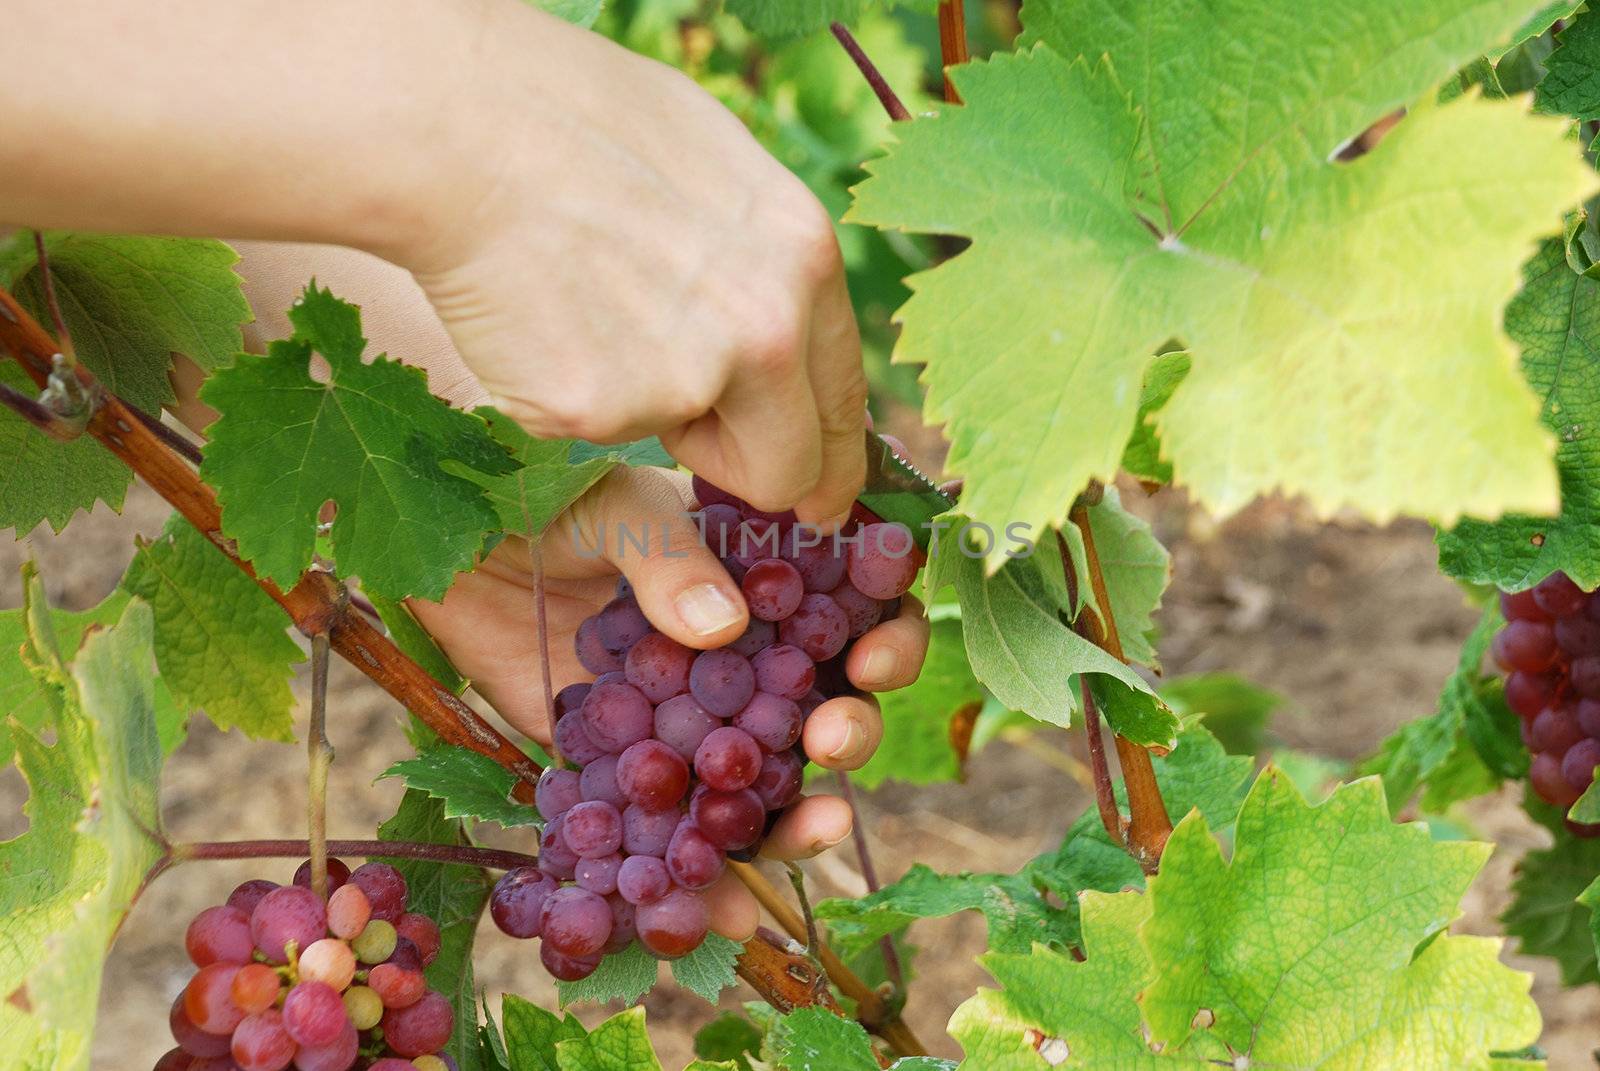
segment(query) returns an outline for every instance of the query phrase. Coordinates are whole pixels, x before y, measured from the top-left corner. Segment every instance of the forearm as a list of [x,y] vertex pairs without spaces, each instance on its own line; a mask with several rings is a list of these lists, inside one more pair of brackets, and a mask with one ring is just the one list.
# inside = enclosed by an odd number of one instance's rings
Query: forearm
[[462,189],[487,169],[478,161],[485,52],[496,48],[509,20],[522,32],[540,16],[500,0],[168,0],[153,5],[144,0],[10,0],[0,52],[0,222],[96,230],[308,240],[358,246],[401,261],[425,255],[440,228],[441,207],[462,205]]

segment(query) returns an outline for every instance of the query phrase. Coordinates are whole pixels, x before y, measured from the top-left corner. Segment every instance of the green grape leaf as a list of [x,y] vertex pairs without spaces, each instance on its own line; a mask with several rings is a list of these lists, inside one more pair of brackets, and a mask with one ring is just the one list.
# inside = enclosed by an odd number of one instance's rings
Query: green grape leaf
[[743,1071],[751,1071],[749,1056],[759,1056],[763,1038],[763,1032],[747,1019],[734,1013],[727,1012],[719,1015],[697,1031],[694,1037],[694,1052],[697,1057],[710,1062],[725,1061]]
[[[472,949],[477,925],[489,895],[490,883],[484,871],[477,867],[412,859],[385,859],[402,872],[408,887],[408,909],[428,915],[439,925],[442,941],[438,956],[425,972],[429,987],[443,994],[451,1003],[455,1016],[454,1032],[448,1047],[463,1071],[482,1071],[481,1054],[477,1041],[477,1020],[472,961]],[[407,790],[395,815],[379,826],[378,835],[383,840],[463,845],[470,842],[459,821],[446,817],[444,803],[419,791]]]
[[825,1008],[809,1007],[795,1010],[782,1017],[767,1039],[767,1050],[784,1071],[880,1071],[867,1032],[860,1024]]
[[1557,461],[1561,486],[1561,514],[1557,517],[1508,516],[1493,522],[1469,520],[1437,534],[1440,567],[1452,577],[1513,591],[1526,589],[1560,568],[1586,589],[1600,584],[1600,437],[1594,433],[1600,425],[1600,280],[1576,273],[1568,264],[1562,239],[1547,240],[1523,269],[1523,288],[1505,309],[1506,330],[1522,348],[1522,372],[1542,400],[1541,413],[1546,426],[1558,438]]
[[[37,734],[50,722],[54,687],[48,678],[34,675],[24,660],[23,653],[28,636],[24,609],[0,611],[0,754],[8,761],[13,753],[9,719]],[[110,627],[120,619],[131,597],[119,588],[94,608],[80,612],[50,609],[50,621],[63,655],[75,654],[91,627]],[[187,712],[179,709],[162,677],[153,677],[154,722],[163,754],[169,756],[186,737]],[[30,561],[23,566],[23,583],[26,591],[37,571]]]
[[510,1060],[500,1028],[496,1023],[488,1002],[487,993],[480,994],[480,1022],[478,1026],[478,1050],[484,1071],[510,1071]]
[[659,962],[650,956],[636,941],[620,951],[606,955],[592,974],[575,982],[557,981],[557,988],[562,1008],[577,1003],[606,1003],[614,1000],[626,1004],[635,1004],[657,981]]
[[1589,910],[1590,916],[1589,920],[1593,951],[1600,957],[1600,876],[1578,896],[1578,903]]
[[737,984],[735,962],[742,949],[740,944],[713,932],[690,953],[670,962],[673,978],[679,985],[712,1004],[716,1003],[722,991]]
[[1594,914],[1579,900],[1600,873],[1600,839],[1576,837],[1566,829],[1557,810],[1530,799],[1528,811],[1550,831],[1553,847],[1527,852],[1518,863],[1511,890],[1512,901],[1500,919],[1507,933],[1519,939],[1521,953],[1555,958],[1559,966],[1563,984],[1572,987],[1600,981],[1595,945],[1588,937]]
[[[289,311],[294,336],[270,343],[266,356],[240,354],[233,366],[214,374],[200,396],[223,414],[212,426],[200,474],[218,491],[224,531],[259,573],[287,588],[312,561],[319,509],[330,499],[339,507],[330,532],[340,576],[360,576],[364,588],[393,600],[412,595],[438,600],[458,570],[469,568],[497,517],[477,486],[441,470],[449,459],[497,473],[514,467],[477,417],[453,409],[428,393],[425,374],[382,355],[364,363],[359,310],[312,284]],[[317,382],[309,373],[313,353],[322,355],[332,371],[328,383]]]
[[14,720],[11,727],[18,767],[32,791],[25,809],[29,829],[0,847],[0,991],[11,995],[3,1031],[8,1066],[34,1066],[71,1071],[87,1068],[103,963],[113,937],[152,867],[164,854],[158,795],[162,756],[156,731],[150,669],[154,658],[152,613],[144,602],[130,601],[115,626],[91,631],[70,666],[64,663],[50,624],[42,583],[31,575],[25,593],[30,613],[25,658],[51,686],[49,742]]
[[584,1036],[557,1043],[557,1058],[559,1071],[663,1071],[645,1029],[645,1010],[635,1006],[608,1019]]
[[1490,1066],[1490,1053],[1518,1049],[1538,1037],[1539,1015],[1528,996],[1529,978],[1499,963],[1499,941],[1443,934],[1467,885],[1487,857],[1487,846],[1432,842],[1422,828],[1392,825],[1375,782],[1346,785],[1320,807],[1308,807],[1278,771],[1266,770],[1239,814],[1231,863],[1224,859],[1203,818],[1193,814],[1178,825],[1147,894],[1087,892],[1081,898],[1084,962],[1043,947],[1025,955],[990,953],[982,962],[1004,989],[982,991],[958,1009],[950,1025],[973,1071],[1017,1071],[1061,1064],[1070,1053],[1074,1067],[1130,1069],[1214,1063],[1230,1066],[1313,1066],[1338,1071],[1387,1066],[1441,1070]]
[[965,1071],[1035,1071],[1073,1059],[1075,1067],[1138,1070],[1160,1065],[1142,1038],[1137,994],[1155,978],[1149,959],[1140,946],[1138,933],[1150,916],[1150,899],[1133,891],[1112,895],[1087,891],[1082,898],[1084,962],[1043,947],[1024,953],[989,952],[979,960],[1004,990],[983,989],[959,1006],[948,1024],[951,1035],[963,1046]]
[[[861,899],[827,899],[816,905],[817,916],[830,920],[830,937],[843,956],[864,953],[881,937],[898,933],[917,918],[940,917],[962,910],[978,910],[986,916],[990,948],[1025,952],[1036,941],[1068,948],[1079,943],[1078,895],[1085,890],[1111,891],[1144,885],[1143,873],[1124,847],[1109,838],[1092,808],[1077,818],[1058,849],[1033,858],[1019,874],[940,874],[918,864],[899,880]],[[1170,754],[1152,757],[1153,767],[1170,814],[1179,818],[1196,808],[1217,831],[1226,830],[1234,821],[1250,781],[1252,762],[1248,757],[1229,755],[1200,722],[1193,720],[1183,727]],[[1114,786],[1119,802],[1127,802],[1120,780]],[[1045,896],[1053,893],[1059,907]]]
[[696,1059],[686,1066],[685,1071],[742,1071],[739,1064],[732,1061],[719,1061],[713,1062],[700,1059]]
[[880,749],[867,764],[850,776],[857,785],[870,791],[890,779],[916,785],[955,780],[960,776],[960,757],[951,743],[950,726],[952,716],[963,707],[983,701],[984,693],[968,662],[959,620],[943,619],[932,622],[928,652],[917,680],[907,687],[879,695],[885,739],[893,741],[893,747]]
[[536,808],[513,801],[510,794],[517,780],[513,774],[491,758],[465,748],[446,745],[428,749],[414,758],[395,763],[378,777],[402,776],[407,787],[443,801],[445,819],[467,818],[495,822],[506,828],[542,824]]
[[1380,1053],[1406,1067],[1458,1068],[1482,1064],[1492,1050],[1512,1050],[1537,1040],[1540,1018],[1528,994],[1530,978],[1498,963],[1499,941],[1441,935],[1459,911],[1459,900],[1490,854],[1490,845],[1433,841],[1425,826],[1393,824],[1376,778],[1343,785],[1326,802],[1310,807],[1280,772],[1269,766],[1247,796],[1235,826],[1233,858],[1225,861],[1203,818],[1192,816],[1178,824],[1163,855],[1161,872],[1149,880],[1151,916],[1140,937],[1159,974],[1139,998],[1154,1039],[1178,1047],[1197,1035],[1207,1047],[1221,1043],[1263,1065],[1290,1063],[1367,1068]]
[[[1176,746],[1167,756],[1153,756],[1152,763],[1170,817],[1177,820],[1196,810],[1214,831],[1221,833],[1232,827],[1251,781],[1252,759],[1228,753],[1200,720],[1190,720],[1180,732]],[[1079,944],[1079,894],[1089,890],[1112,892],[1126,888],[1143,888],[1143,872],[1123,846],[1107,835],[1095,809],[1090,807],[1075,820],[1057,850],[1035,857],[1024,871],[1031,881],[1053,893],[1063,905],[1069,945]],[[1113,784],[1116,797],[1126,811],[1126,791],[1120,779]]]
[[1591,783],[1589,787],[1569,811],[1567,817],[1574,822],[1586,825],[1600,824],[1600,783]]
[[481,407],[475,411],[487,424],[491,434],[514,458],[519,467],[506,473],[485,473],[459,461],[447,460],[440,465],[445,471],[482,486],[503,530],[536,539],[567,507],[627,456],[621,449],[609,450],[571,439],[543,440],[530,437],[520,426],[491,407]]
[[[48,231],[45,243],[56,293],[77,356],[107,388],[131,404],[152,414],[176,398],[169,377],[173,352],[182,353],[208,372],[228,365],[242,346],[242,326],[254,319],[234,269],[239,257],[232,248],[216,240]],[[42,310],[49,323],[31,232],[19,231],[0,254],[0,284],[13,292],[29,311]]]
[[505,1043],[510,1071],[560,1071],[556,1054],[557,1046],[564,1041],[584,1038],[586,1030],[570,1013],[560,1016],[513,994],[506,994],[501,1001]]
[[563,20],[586,28],[591,27],[599,16],[604,6],[604,0],[526,0],[533,5]]
[[[896,359],[925,364],[926,420],[946,425],[949,469],[966,477],[962,511],[992,525],[1057,523],[1091,476],[1110,481],[1132,432],[1150,354],[1174,338],[1190,352],[1191,369],[1153,418],[1165,458],[1198,501],[1223,515],[1270,491],[1304,495],[1321,514],[1349,506],[1380,522],[1403,512],[1441,520],[1558,508],[1553,436],[1542,427],[1497,319],[1528,245],[1597,185],[1555,120],[1529,116],[1522,101],[1418,102],[1375,151],[1347,164],[1332,159],[1342,144],[1509,33],[1527,10],[1518,0],[1419,0],[1396,9],[1386,0],[1358,0],[1317,19],[1290,19],[1258,0],[1226,0],[1198,18],[1182,0],[1029,0],[1022,13],[1030,49],[951,71],[965,104],[896,128],[898,142],[856,189],[853,222],[972,238],[971,248],[912,280]],[[1461,211],[1413,211],[1422,197],[1470,207]],[[1294,64],[1255,66],[1260,55],[1295,56]]]
[[[20,539],[44,521],[60,533],[79,509],[88,510],[99,500],[120,511],[133,476],[130,469],[89,435],[65,443],[52,439],[6,408],[0,407],[0,456],[6,457],[7,477],[0,481],[0,531],[13,528]],[[38,393],[31,379],[9,356],[0,361],[0,383],[31,397]]]
[[1581,120],[1600,119],[1600,19],[1591,11],[1581,14],[1556,37],[1557,45],[1544,61],[1545,75],[1536,87],[1534,97],[1535,108],[1539,111],[1565,115]]
[[1121,467],[1142,481],[1164,484],[1172,481],[1172,468],[1169,462],[1162,459],[1159,438],[1150,417],[1164,406],[1191,367],[1190,355],[1182,351],[1171,351],[1157,355],[1145,372],[1134,430],[1123,452]]
[[1181,716],[1198,715],[1204,726],[1222,745],[1228,753],[1236,755],[1257,755],[1266,745],[1266,726],[1272,715],[1286,703],[1285,697],[1233,673],[1200,673],[1170,679],[1162,683],[1158,693]]
[[[1155,647],[1157,631],[1152,619],[1172,574],[1170,554],[1155,537],[1148,523],[1123,508],[1117,488],[1106,486],[1102,500],[1086,512],[1125,657],[1160,672]],[[1080,590],[1091,590],[1080,578]]]
[[1552,0],[1535,11],[1519,25],[1502,48],[1490,51],[1490,55],[1505,51],[1545,32],[1558,20],[1571,16],[1581,4],[1583,0]]
[[[926,570],[926,591],[931,600],[946,584],[954,583],[961,605],[961,622],[969,664],[977,678],[1006,705],[1041,721],[1067,727],[1078,704],[1074,674],[1087,673],[1112,677],[1132,691],[1145,693],[1150,704],[1160,703],[1137,672],[1080,636],[1062,621],[1060,599],[1044,578],[1037,556],[1052,552],[1048,545],[1029,557],[1010,560],[993,575],[986,575],[983,561],[941,541]],[[1138,741],[1170,746],[1170,740],[1158,738]]]
[[[58,301],[78,358],[110,389],[136,407],[153,414],[174,397],[168,376],[173,352],[182,353],[207,370],[227,364],[242,344],[241,325],[253,319],[233,268],[238,256],[224,243],[208,240],[48,231],[45,239]],[[14,527],[23,535],[45,520],[59,532],[79,509],[89,510],[99,500],[119,510],[132,475],[124,464],[87,436],[65,444],[42,435],[9,410],[0,410],[0,451],[12,469],[0,484],[0,529]],[[36,319],[48,326],[51,321],[43,296],[32,231],[18,230],[0,245],[0,281]],[[7,359],[0,381],[33,395],[35,390],[30,380]]]
[[828,898],[815,905],[816,917],[829,921],[829,933],[837,951],[846,956],[873,945],[879,938],[899,931],[918,918],[939,917],[974,909],[983,914],[989,926],[989,947],[1004,950],[1024,951],[1037,942],[1069,944],[1075,935],[1068,912],[1047,903],[1026,874],[963,873],[941,874],[918,862],[898,881],[860,898]]
[[937,0],[726,0],[726,7],[757,35],[773,41],[780,41],[825,29],[834,21],[852,24],[870,10],[892,8],[896,5],[922,11],[933,11]]
[[[1397,810],[1420,788],[1425,788],[1425,803],[1430,811],[1439,812],[1455,801],[1493,790],[1501,777],[1519,777],[1526,772],[1527,754],[1520,745],[1515,717],[1504,705],[1499,681],[1484,676],[1481,669],[1485,654],[1502,621],[1497,604],[1489,604],[1463,647],[1456,669],[1444,685],[1435,714],[1406,723],[1379,746],[1378,752],[1359,767],[1361,773],[1380,775],[1390,808]],[[1492,755],[1497,769],[1485,765],[1483,754]]]
[[237,728],[252,738],[293,741],[293,698],[289,685],[303,652],[286,634],[287,620],[277,605],[202,534],[175,514],[159,539],[141,544],[122,582],[125,589],[149,603],[155,615],[155,647],[163,678],[183,710],[201,709],[222,730]]

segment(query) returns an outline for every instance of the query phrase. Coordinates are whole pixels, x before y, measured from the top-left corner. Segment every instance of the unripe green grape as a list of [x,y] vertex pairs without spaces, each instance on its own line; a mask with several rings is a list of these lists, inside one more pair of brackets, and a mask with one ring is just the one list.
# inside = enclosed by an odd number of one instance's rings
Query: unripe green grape
[[450,1071],[444,1061],[433,1055],[425,1055],[412,1059],[412,1064],[419,1071]]
[[346,990],[343,995],[344,1004],[352,1023],[359,1032],[374,1028],[382,1018],[384,1008],[381,1000],[375,991],[368,987],[358,985]]
[[378,964],[384,962],[395,950],[397,939],[397,932],[392,924],[384,920],[374,919],[368,923],[361,933],[350,944],[357,958],[364,964]]

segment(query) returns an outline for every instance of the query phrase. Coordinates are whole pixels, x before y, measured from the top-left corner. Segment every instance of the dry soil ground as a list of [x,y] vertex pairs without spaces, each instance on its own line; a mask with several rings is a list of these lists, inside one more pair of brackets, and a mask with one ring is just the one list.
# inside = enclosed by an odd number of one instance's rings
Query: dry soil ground
[[[1131,494],[1174,552],[1175,578],[1160,616],[1163,659],[1170,673],[1231,668],[1288,696],[1292,709],[1277,719],[1276,732],[1291,745],[1342,758],[1358,758],[1397,723],[1430,708],[1475,617],[1435,568],[1428,530],[1416,524],[1382,529],[1315,525],[1284,504],[1266,503],[1219,527],[1185,507],[1182,497],[1166,493],[1148,501]],[[969,783],[922,790],[890,786],[862,800],[881,871],[892,878],[916,860],[949,869],[1010,868],[1053,844],[1086,803],[1084,790],[1046,757],[1002,742],[973,758]],[[166,1048],[165,1010],[189,972],[180,937],[188,918],[258,871],[283,881],[294,864],[199,864],[162,877],[131,914],[107,969],[94,1067],[99,1071],[145,1068]],[[290,836],[304,828],[301,749],[225,737],[197,719],[190,740],[167,768],[166,821],[175,838]],[[330,825],[335,834],[364,837],[395,806],[397,788],[372,777],[405,752],[398,707],[347,666],[335,668],[332,730],[339,748]],[[103,509],[76,522],[66,535],[0,544],[0,606],[18,603],[16,565],[30,553],[39,559],[53,600],[72,609],[90,605],[112,588],[128,557],[131,532],[156,533],[166,512],[148,493],[136,490],[121,518]],[[908,1013],[914,1028],[942,1054],[958,1055],[942,1029],[953,1008],[985,980],[973,959],[984,943],[982,921],[965,916],[917,924],[912,939],[922,948]],[[1514,965],[1533,971],[1553,1069],[1572,1071],[1596,1066],[1590,1051],[1600,1044],[1600,990],[1562,992],[1548,963],[1511,954]],[[1470,820],[1502,846],[1469,897],[1460,930],[1495,934],[1514,859],[1542,840],[1508,793],[1473,806]],[[511,990],[538,1001],[553,1001],[553,988],[526,946],[484,928],[478,978],[493,993]],[[667,984],[646,999],[654,1033],[669,1069],[683,1066],[690,1031],[712,1013],[703,1003]],[[823,891],[855,894],[862,886],[847,852],[836,852],[811,868]],[[0,833],[15,833],[23,790],[13,770],[0,774]],[[1076,741],[1053,731],[1036,739],[1059,754],[1071,753]],[[749,994],[735,992],[723,999],[728,1007]]]

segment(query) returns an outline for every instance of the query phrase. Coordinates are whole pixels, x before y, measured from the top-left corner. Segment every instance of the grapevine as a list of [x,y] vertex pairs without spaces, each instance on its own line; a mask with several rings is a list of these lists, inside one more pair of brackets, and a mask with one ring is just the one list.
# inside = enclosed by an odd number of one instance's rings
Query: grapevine
[[[408,7],[385,35],[359,24],[365,1],[267,26],[245,10],[213,13],[219,43],[261,31],[237,78],[196,53],[189,100],[107,42],[123,37],[169,62],[167,14],[99,40],[92,14],[21,5],[8,61],[31,96],[0,132],[16,229],[0,232],[0,527],[18,536],[19,596],[0,605],[0,741],[16,806],[0,856],[0,1071],[819,1071],[1019,1071],[1176,1066],[1535,1071],[1589,1060],[1600,972],[1600,324],[1600,12],[1576,0],[1354,0],[1294,19],[1269,0],[608,0],[510,0]],[[262,146],[245,167],[219,148],[219,106]],[[1383,664],[1342,651],[1346,622],[1397,649]],[[457,45],[474,48],[469,78],[428,64]],[[238,736],[253,740],[248,776],[228,776]],[[1304,538],[1264,564],[1237,550]],[[1404,573],[1392,603],[1358,599]],[[168,1029],[112,1031],[117,1015]]]

